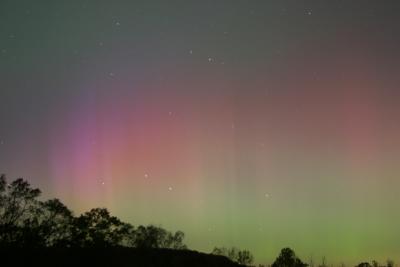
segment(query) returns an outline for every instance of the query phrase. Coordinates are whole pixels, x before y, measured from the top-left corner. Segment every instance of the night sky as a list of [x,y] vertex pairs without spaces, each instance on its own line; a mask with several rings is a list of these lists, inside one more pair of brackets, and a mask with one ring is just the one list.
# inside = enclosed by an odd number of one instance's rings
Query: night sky
[[312,256],[316,264],[325,256],[329,264],[353,264],[374,259],[383,263],[388,257],[400,262],[400,49],[400,4],[396,1],[113,1],[36,1],[0,0],[0,171],[12,179],[24,176],[33,186],[42,188],[44,198],[58,197],[77,214],[94,207],[106,207],[116,216],[135,225],[153,223],[168,229],[185,231],[189,248],[211,253],[214,246],[235,246],[252,251],[258,263],[272,262],[282,247],[291,246],[305,262]]

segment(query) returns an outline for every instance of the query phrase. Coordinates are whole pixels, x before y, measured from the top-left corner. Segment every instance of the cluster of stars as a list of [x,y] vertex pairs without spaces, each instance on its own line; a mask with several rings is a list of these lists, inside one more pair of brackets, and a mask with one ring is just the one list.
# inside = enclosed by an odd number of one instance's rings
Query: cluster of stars
[[[147,179],[151,176],[147,173],[145,173],[144,176],[145,179]],[[171,191],[169,192],[173,191],[173,187],[171,186],[170,185],[167,189],[169,190],[167,191]]]
[[[214,57],[210,56],[209,57],[208,55],[207,60],[209,63],[213,63],[217,61],[216,60]],[[189,49],[189,54],[192,55],[194,54],[192,53],[194,53],[192,49],[190,51]],[[226,63],[223,61],[221,61],[220,64],[223,65]],[[224,34],[228,34],[228,32],[224,32]]]

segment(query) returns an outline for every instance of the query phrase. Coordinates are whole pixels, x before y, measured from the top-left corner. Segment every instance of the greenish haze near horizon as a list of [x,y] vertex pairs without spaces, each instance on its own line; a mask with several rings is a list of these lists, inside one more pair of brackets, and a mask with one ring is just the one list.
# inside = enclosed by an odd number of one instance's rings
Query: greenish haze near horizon
[[193,249],[210,253],[215,246],[236,247],[252,251],[257,263],[272,263],[282,247],[291,247],[307,263],[311,257],[317,267],[325,256],[328,264],[352,266],[362,261],[376,260],[383,265],[388,258],[400,263],[400,193],[400,92],[399,88],[400,52],[400,5],[395,1],[107,1],[27,1],[1,0],[0,5],[0,171],[10,178],[24,177],[44,192],[43,197],[58,197],[77,214],[94,207],[105,207],[121,219],[134,225],[150,223],[185,232],[187,245]]

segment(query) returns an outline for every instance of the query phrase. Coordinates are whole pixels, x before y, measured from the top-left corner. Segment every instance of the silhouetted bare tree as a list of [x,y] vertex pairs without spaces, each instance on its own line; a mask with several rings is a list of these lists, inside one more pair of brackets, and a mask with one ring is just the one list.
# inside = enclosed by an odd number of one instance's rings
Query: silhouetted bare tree
[[170,233],[168,235],[168,240],[169,238],[168,245],[169,245],[168,248],[177,249],[187,249],[187,247],[183,242],[185,235],[182,231],[176,231],[174,234]]
[[323,255],[321,262],[322,263],[318,266],[321,267],[327,267],[326,257],[324,256]]
[[30,227],[32,219],[38,211],[38,201],[37,199],[41,192],[39,189],[35,189],[30,187],[29,183],[20,178],[14,181],[10,184],[7,184],[5,175],[1,175],[0,178],[0,244],[10,246],[24,246],[32,244],[32,239],[36,239],[31,237],[32,232]]
[[238,252],[237,261],[239,264],[248,265],[252,264],[254,259],[253,255],[247,250],[243,250]]
[[219,255],[227,257],[233,261],[239,263],[239,264],[248,265],[252,264],[254,259],[253,255],[247,250],[240,250],[234,247],[227,249],[229,248],[221,247],[222,248],[215,247],[212,252],[212,254],[217,255]]

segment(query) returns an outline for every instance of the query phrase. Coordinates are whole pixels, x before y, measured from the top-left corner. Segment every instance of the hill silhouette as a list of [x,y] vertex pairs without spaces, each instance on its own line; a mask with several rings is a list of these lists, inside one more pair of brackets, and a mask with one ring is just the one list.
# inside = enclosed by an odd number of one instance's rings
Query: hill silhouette
[[[189,250],[183,241],[185,236],[182,231],[170,232],[159,226],[149,225],[145,226],[141,225],[136,227],[113,216],[104,208],[94,208],[76,217],[59,199],[52,199],[44,201],[39,199],[41,192],[38,188],[32,188],[28,182],[20,178],[8,183],[4,174],[0,176],[0,266],[25,266],[29,267],[38,266],[44,267],[51,266],[105,266],[126,267],[130,266],[153,267],[236,267],[251,266],[254,258],[250,251],[233,248],[216,247],[210,254]],[[301,260],[291,248],[283,248],[271,267],[307,267],[308,265]],[[367,262],[360,263],[355,267],[380,267],[379,263],[373,260],[372,265]],[[388,260],[386,267],[393,267],[395,262]],[[326,267],[324,258],[321,267]]]
[[113,216],[104,208],[94,208],[78,216],[74,216],[72,212],[58,199],[53,199],[42,201],[38,198],[42,192],[36,188],[32,188],[28,182],[21,178],[8,183],[4,174],[0,176],[0,266],[141,266],[186,267],[208,266],[231,267],[246,266],[239,263],[250,264],[253,258],[249,251],[235,249],[233,255],[225,255],[207,254],[189,250],[183,242],[185,234],[181,231],[171,232],[158,226],[150,225],[146,226],[140,225],[136,227]]
[[234,262],[223,256],[208,254],[187,250],[161,249],[147,249],[125,248],[41,248],[29,249],[25,248],[17,249],[1,249],[1,266],[25,266],[34,267],[32,266],[51,267],[56,266],[60,267],[83,266],[101,266],[126,267],[130,266],[151,267],[243,267],[245,266]]

